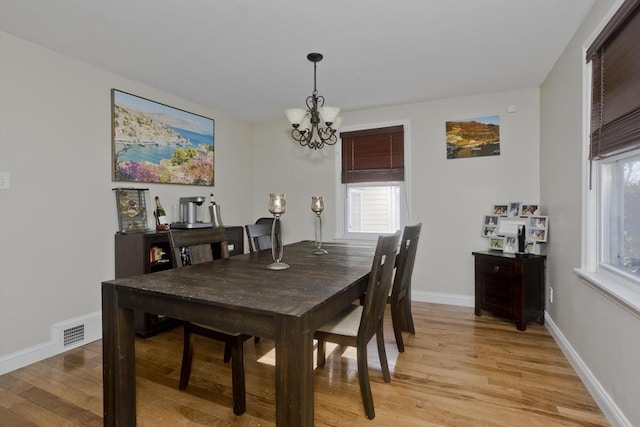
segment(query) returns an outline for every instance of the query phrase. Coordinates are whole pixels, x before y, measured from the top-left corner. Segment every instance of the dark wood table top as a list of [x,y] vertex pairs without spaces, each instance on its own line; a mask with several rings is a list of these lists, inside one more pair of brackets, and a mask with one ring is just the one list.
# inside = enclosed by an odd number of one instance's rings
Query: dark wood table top
[[214,306],[220,308],[239,309],[265,314],[300,316],[319,305],[330,303],[330,299],[350,284],[369,276],[375,246],[323,243],[329,253],[325,255],[315,255],[310,252],[314,249],[314,242],[304,241],[285,246],[283,262],[289,263],[290,268],[285,270],[270,270],[265,267],[272,262],[271,250],[236,256],[227,259],[132,277],[112,280],[104,282],[115,285],[116,289],[139,294],[155,294],[178,299],[187,300],[191,303]]

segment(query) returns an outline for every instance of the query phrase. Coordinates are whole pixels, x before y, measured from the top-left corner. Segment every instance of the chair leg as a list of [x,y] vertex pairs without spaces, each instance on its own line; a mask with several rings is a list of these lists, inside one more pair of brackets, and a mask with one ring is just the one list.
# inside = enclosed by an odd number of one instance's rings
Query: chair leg
[[318,339],[317,340],[317,366],[322,368],[325,364],[325,360],[326,362],[325,356],[326,344],[324,340]]
[[405,322],[406,320],[407,330],[411,333],[409,334],[415,335],[415,329],[411,309],[411,300],[406,296],[401,303],[402,307],[402,311],[404,314]]
[[384,343],[383,328],[382,322],[381,322],[376,335],[379,357],[383,375],[383,378],[386,383],[390,383],[390,373],[387,359],[386,355],[386,351]]
[[375,413],[371,389],[370,387],[367,360],[367,352],[366,343],[357,347],[357,359],[359,383],[365,412],[368,419],[372,419],[375,417]]
[[392,323],[396,342],[399,352],[401,353],[405,351],[402,334],[402,319],[400,307],[398,301],[392,299],[391,304],[391,311]]
[[179,389],[184,390],[187,386],[189,381],[192,364],[193,354],[194,338],[191,332],[191,324],[186,322],[183,326],[184,330],[183,343],[183,353],[181,370],[179,384]]
[[244,364],[243,337],[237,337],[225,345],[232,347],[231,348],[232,383],[233,405],[233,411],[235,415],[242,415],[246,410],[246,400],[245,379]]
[[228,363],[232,358],[232,347],[229,342],[225,342],[224,349],[223,361],[224,363]]

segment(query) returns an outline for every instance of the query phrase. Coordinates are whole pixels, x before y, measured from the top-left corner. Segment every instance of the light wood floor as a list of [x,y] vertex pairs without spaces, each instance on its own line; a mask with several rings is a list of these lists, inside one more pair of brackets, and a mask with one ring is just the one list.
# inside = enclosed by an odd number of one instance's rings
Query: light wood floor
[[[526,332],[520,332],[511,324],[486,314],[478,318],[473,313],[473,309],[414,302],[415,336],[405,335],[406,353],[397,353],[390,322],[387,318],[385,335],[392,378],[390,385],[382,381],[374,339],[370,345],[369,360],[376,419],[370,421],[365,417],[358,384],[354,348],[336,348],[327,358],[326,367],[315,370],[315,419],[318,426],[602,426],[609,425],[554,341],[542,325],[529,324]],[[196,351],[190,386],[184,391],[177,390],[181,353],[181,327],[148,339],[136,339],[138,426],[274,426],[274,391],[273,342],[266,339],[255,345],[252,340],[246,342],[246,369],[247,413],[238,417],[233,415],[231,408],[231,377],[229,364],[222,364],[222,345],[203,338],[196,339]],[[102,426],[102,375],[101,342],[97,341],[65,353],[0,376],[0,426]]]

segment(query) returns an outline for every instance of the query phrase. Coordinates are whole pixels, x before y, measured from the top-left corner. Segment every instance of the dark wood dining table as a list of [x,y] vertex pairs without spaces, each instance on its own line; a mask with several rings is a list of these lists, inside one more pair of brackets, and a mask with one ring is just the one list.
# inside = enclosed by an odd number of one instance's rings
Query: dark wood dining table
[[104,426],[136,425],[135,349],[134,338],[134,310],[156,313],[179,319],[206,324],[251,335],[274,339],[276,355],[275,377],[276,397],[276,425],[289,427],[314,425],[313,368],[313,333],[322,325],[365,292],[375,247],[366,245],[324,244],[327,255],[313,255],[314,243],[306,241],[284,246],[284,261],[290,265],[289,269],[277,271],[265,268],[272,260],[270,250],[236,256],[227,259],[148,274],[102,282]]

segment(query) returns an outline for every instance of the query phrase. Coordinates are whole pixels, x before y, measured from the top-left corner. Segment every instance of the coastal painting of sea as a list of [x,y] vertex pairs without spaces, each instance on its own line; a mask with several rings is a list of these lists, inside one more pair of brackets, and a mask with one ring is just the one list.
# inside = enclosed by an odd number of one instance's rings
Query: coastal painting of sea
[[500,155],[499,119],[498,115],[490,116],[446,122],[446,140],[447,159],[453,159],[471,157],[489,156]]
[[215,123],[213,119],[188,112],[114,89],[111,90],[112,109],[112,139],[113,181],[198,185],[214,186],[214,143]]

